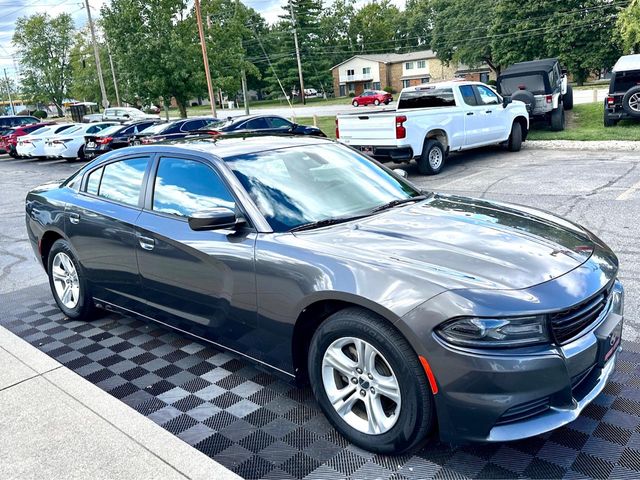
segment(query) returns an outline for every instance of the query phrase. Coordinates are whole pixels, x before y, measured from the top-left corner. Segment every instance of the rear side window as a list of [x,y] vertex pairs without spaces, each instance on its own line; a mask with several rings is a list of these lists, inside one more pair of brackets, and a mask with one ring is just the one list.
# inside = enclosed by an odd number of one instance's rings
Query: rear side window
[[477,106],[477,101],[472,85],[465,85],[460,87],[460,91],[464,101],[466,105],[473,106]]
[[421,90],[402,92],[397,109],[431,108],[446,107],[456,106],[452,88],[426,88]]
[[100,183],[104,171],[104,167],[99,168],[93,171],[88,175],[86,187],[86,192],[94,195],[98,195]]
[[148,163],[148,157],[144,157],[118,161],[105,166],[99,186],[98,195],[105,198],[132,206],[138,206],[143,179]]
[[209,209],[220,206],[234,208],[235,202],[232,195],[216,172],[209,166],[199,161],[167,157],[160,160],[154,186],[153,203],[153,211],[172,214],[186,218],[195,212]]
[[272,128],[289,128],[291,127],[291,123],[287,120],[279,117],[269,117],[268,120]]
[[244,126],[244,128],[247,129],[256,130],[265,129],[269,128],[269,127],[265,119],[266,118],[258,118],[248,121]]
[[181,129],[184,132],[189,132],[195,130],[201,129],[202,128],[206,125],[207,121],[205,120],[192,120],[194,121],[189,121],[184,123]]

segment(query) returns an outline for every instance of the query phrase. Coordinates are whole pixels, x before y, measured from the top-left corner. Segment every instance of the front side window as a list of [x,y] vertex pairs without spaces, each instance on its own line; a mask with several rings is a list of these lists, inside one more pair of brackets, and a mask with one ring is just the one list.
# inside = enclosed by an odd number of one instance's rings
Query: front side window
[[478,93],[481,104],[486,105],[494,105],[499,103],[499,99],[497,95],[493,91],[486,87],[479,85],[475,86]]
[[230,167],[274,231],[283,232],[304,224],[331,218],[341,218],[371,214],[374,209],[394,200],[410,199],[421,194],[404,181],[393,176],[364,156],[345,147],[332,144],[323,144],[310,147],[297,147],[253,153],[225,159],[225,163]]
[[157,212],[172,214],[183,217],[187,217],[196,212],[218,207],[234,208],[235,204],[234,198],[217,173],[209,166],[199,161],[176,158],[164,157],[160,161],[154,184],[153,203],[152,209]]
[[138,206],[140,193],[142,188],[142,184],[148,161],[148,157],[142,157],[118,161],[105,165],[98,191],[99,196],[118,202],[133,206]]
[[243,128],[245,129],[256,130],[261,130],[269,128],[269,127],[265,119],[265,118],[260,117],[260,118],[253,119],[249,121],[245,124]]

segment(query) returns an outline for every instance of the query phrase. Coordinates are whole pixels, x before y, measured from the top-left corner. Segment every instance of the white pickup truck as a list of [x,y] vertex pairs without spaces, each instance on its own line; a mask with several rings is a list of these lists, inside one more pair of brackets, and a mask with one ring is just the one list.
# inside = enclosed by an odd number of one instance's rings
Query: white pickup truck
[[528,112],[524,103],[501,97],[490,87],[480,82],[462,81],[451,81],[404,88],[400,94],[395,111],[389,110],[340,114],[336,117],[336,134],[338,141],[355,148],[381,161],[407,162],[415,158],[420,172],[424,174],[437,174],[442,170],[448,153],[494,144],[505,144],[510,151],[519,151],[527,135],[529,126]]

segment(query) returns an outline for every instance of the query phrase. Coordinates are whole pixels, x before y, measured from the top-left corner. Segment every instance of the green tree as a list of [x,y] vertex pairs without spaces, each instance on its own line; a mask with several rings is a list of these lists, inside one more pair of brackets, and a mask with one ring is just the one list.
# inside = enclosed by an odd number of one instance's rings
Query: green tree
[[398,8],[387,0],[373,0],[372,2],[365,5],[358,10],[352,19],[349,30],[353,45],[361,52],[387,52],[395,50],[399,43],[403,37],[403,31],[400,27],[401,23],[400,19],[402,15]]
[[356,12],[354,5],[355,0],[335,0],[332,4],[327,5],[320,18],[319,33],[319,43],[326,49],[324,54],[332,66],[341,62],[355,50],[355,46],[349,33],[351,23]]
[[640,0],[632,0],[625,10],[620,13],[617,23],[621,38],[623,47],[625,53],[640,53]]
[[400,16],[407,22],[405,27],[407,37],[405,41],[406,45],[412,45],[418,48],[422,48],[430,46],[432,38],[434,11],[433,0],[407,0],[404,13]]
[[112,52],[121,72],[125,73],[125,83],[133,94],[144,103],[153,102],[162,97],[166,104],[173,96],[182,117],[186,117],[186,107],[190,98],[201,96],[206,89],[197,29],[192,16],[187,14],[185,0],[114,0],[102,7],[101,11],[103,28],[110,41]]
[[620,38],[616,29],[616,20],[620,7],[608,0],[564,0],[560,8],[547,22],[548,27],[545,31],[543,38],[546,48],[547,55],[557,57],[572,75],[577,84],[581,86],[591,73],[597,73],[606,68],[611,68],[621,53]]
[[52,103],[56,106],[59,115],[62,115],[62,106],[71,82],[70,53],[72,47],[74,31],[72,17],[67,14],[62,14],[56,17],[50,17],[46,14],[36,14],[29,17],[22,17],[17,20],[13,37],[13,43],[20,58],[22,91],[25,98],[37,102]]

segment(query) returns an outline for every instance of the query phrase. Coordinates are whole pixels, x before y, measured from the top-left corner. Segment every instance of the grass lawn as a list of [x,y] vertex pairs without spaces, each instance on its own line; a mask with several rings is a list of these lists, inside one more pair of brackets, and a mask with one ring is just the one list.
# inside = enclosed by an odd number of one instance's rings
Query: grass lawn
[[[317,98],[311,98],[307,99],[306,105],[328,106],[329,105],[350,105],[351,99],[347,97],[343,97],[339,98],[331,98],[327,99]],[[264,100],[260,101],[250,101],[250,111],[258,110],[269,107],[287,107],[288,103],[284,100]],[[205,106],[187,107],[187,116],[209,115],[211,112],[209,105]],[[220,110],[218,107],[218,116],[221,117],[227,116],[224,113],[226,109]],[[177,109],[173,108],[170,111],[170,115],[177,115]],[[294,107],[303,105],[297,100],[292,103]],[[237,105],[236,108],[244,108],[241,106]]]
[[[335,116],[324,116],[320,117],[317,117],[317,125],[330,139],[335,139]],[[313,125],[313,117],[297,117],[295,121],[299,124],[309,125]]]
[[572,140],[585,141],[628,140],[640,140],[640,122],[628,120],[622,121],[614,127],[605,128],[603,124],[603,103],[595,103],[575,105],[572,111],[567,112],[567,122],[565,131],[555,132],[535,124],[534,129],[529,132],[528,140]]

